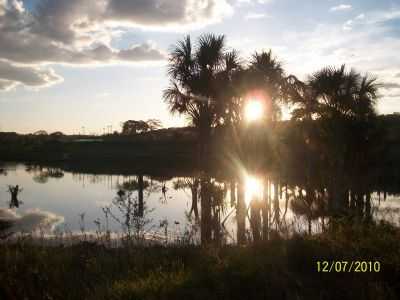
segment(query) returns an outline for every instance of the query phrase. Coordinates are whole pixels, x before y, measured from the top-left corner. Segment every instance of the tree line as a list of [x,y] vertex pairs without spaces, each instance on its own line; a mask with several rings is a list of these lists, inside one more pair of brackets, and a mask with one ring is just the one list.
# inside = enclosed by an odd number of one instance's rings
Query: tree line
[[[236,216],[238,224],[238,243],[244,240],[244,227],[247,208],[244,203],[242,169],[247,170],[251,168],[263,174],[264,193],[251,202],[249,214],[254,240],[269,237],[271,220],[279,225],[280,213],[280,200],[284,191],[298,190],[291,195],[293,208],[308,213],[309,220],[327,216],[355,215],[368,217],[371,213],[371,195],[375,185],[381,175],[377,168],[382,151],[380,147],[381,132],[377,120],[376,104],[379,98],[379,84],[376,77],[360,73],[343,65],[323,67],[303,80],[285,71],[281,62],[271,51],[255,52],[249,59],[243,60],[235,49],[228,49],[224,35],[204,34],[194,42],[189,36],[177,42],[170,51],[168,67],[169,87],[164,90],[163,97],[171,112],[185,116],[198,133],[198,160],[204,162],[217,153],[238,171],[231,179],[231,201],[236,208]],[[218,205],[220,196],[211,191],[215,190],[214,180],[203,172],[196,180],[201,203],[202,237],[203,242],[217,238],[221,215]],[[253,124],[245,123],[244,108],[250,98],[260,98],[265,109],[261,119]],[[280,122],[282,104],[292,107],[291,120]]]

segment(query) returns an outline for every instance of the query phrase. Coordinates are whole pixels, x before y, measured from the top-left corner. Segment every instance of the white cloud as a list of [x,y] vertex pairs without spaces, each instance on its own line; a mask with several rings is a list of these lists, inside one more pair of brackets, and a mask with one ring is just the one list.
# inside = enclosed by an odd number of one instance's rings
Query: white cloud
[[355,67],[359,72],[369,73],[378,77],[379,82],[384,85],[380,91],[382,98],[378,105],[378,109],[382,114],[395,110],[394,99],[400,94],[399,83],[400,57],[397,49],[400,49],[400,39],[389,34],[392,29],[387,21],[398,17],[398,11],[378,11],[366,13],[364,17],[347,24],[353,26],[361,26],[355,30],[343,31],[342,27],[337,24],[319,24],[313,31],[298,32],[284,32],[280,38],[285,44],[291,47],[283,48],[275,53],[284,60],[287,71],[298,76],[303,79],[324,66],[331,65],[339,66],[344,63],[349,67]]
[[97,94],[96,93],[96,98],[106,98],[111,96],[111,93],[107,92],[102,92]]
[[335,6],[330,8],[330,11],[343,11],[350,10],[352,9],[352,5],[346,4],[341,4],[337,6]]
[[275,0],[237,0],[234,2],[234,6],[246,6],[255,7],[257,5],[263,5],[272,3]]
[[249,20],[262,19],[267,17],[267,15],[263,13],[249,13],[244,16],[244,17],[245,20]]
[[365,19],[365,15],[364,14],[360,14],[354,19],[358,20],[362,20]]
[[343,30],[347,31],[351,30],[354,23],[354,21],[353,20],[350,20],[346,21],[343,25]]

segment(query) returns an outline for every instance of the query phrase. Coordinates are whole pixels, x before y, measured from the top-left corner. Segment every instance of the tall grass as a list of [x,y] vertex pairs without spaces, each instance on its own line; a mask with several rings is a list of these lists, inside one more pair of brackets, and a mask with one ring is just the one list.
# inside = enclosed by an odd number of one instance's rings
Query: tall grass
[[[60,245],[50,247],[44,245],[20,242],[0,245],[0,299],[262,299],[397,299],[400,294],[400,231],[387,223],[361,225],[338,222],[334,230],[311,236],[296,235],[288,239],[276,238],[260,245],[243,247],[229,246],[218,248],[209,247],[205,248],[188,244],[144,247],[130,244],[116,248],[111,248],[91,242],[85,242],[67,247]],[[317,273],[316,260],[376,260],[381,262],[381,271],[377,273]]]

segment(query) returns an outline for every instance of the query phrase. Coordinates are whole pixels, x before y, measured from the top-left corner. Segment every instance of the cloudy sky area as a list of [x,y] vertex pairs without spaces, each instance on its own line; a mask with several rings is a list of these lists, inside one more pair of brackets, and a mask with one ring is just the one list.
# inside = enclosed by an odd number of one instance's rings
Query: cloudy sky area
[[162,101],[161,95],[168,82],[166,75],[165,58],[171,46],[188,33],[195,38],[206,31],[226,35],[228,46],[239,50],[244,59],[256,50],[271,48],[277,57],[283,62],[286,72],[304,79],[306,75],[326,65],[339,65],[344,63],[361,71],[376,75],[384,86],[381,90],[382,99],[378,108],[380,113],[400,112],[400,0],[356,0],[348,1],[326,0],[80,0],[24,0],[0,0],[0,130],[27,133],[42,129],[49,131],[61,130],[67,133],[78,133],[84,125],[87,132],[101,133],[106,125],[113,125],[113,129],[120,129],[120,122],[129,119],[159,118],[165,126],[178,126],[183,124],[183,120],[171,117]]

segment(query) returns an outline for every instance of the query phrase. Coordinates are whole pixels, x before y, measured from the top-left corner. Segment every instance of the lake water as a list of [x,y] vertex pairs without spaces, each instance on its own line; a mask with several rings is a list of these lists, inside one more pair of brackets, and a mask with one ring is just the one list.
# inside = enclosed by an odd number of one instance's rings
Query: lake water
[[[117,217],[122,217],[116,207],[112,205],[112,201],[116,198],[117,192],[125,182],[138,182],[138,175],[116,175],[75,173],[52,168],[30,166],[20,163],[6,163],[1,165],[0,180],[0,218],[11,218],[17,220],[16,225],[20,231],[29,232],[40,228],[48,232],[61,231],[70,231],[74,233],[83,231],[95,232],[100,227],[104,230],[106,226],[113,232],[121,232],[121,225],[112,218],[106,219],[103,209],[109,207]],[[189,226],[193,226],[193,219],[190,223],[187,216],[192,206],[192,195],[191,190],[187,184],[193,178],[185,177],[161,178],[157,177],[143,176],[144,183],[143,198],[146,206],[152,211],[145,216],[151,221],[148,226],[151,231],[163,234],[164,228],[160,228],[160,223],[167,222],[169,235],[178,236]],[[373,194],[373,210],[376,217],[389,219],[394,222],[399,222],[400,203],[399,197],[389,195],[385,201],[378,201],[378,196]],[[229,205],[230,193],[227,184],[220,183],[224,192],[223,201],[227,204],[222,216],[226,229],[229,234],[228,240],[234,240],[236,224],[235,209]],[[22,203],[19,208],[9,209],[10,195],[8,191],[8,185],[18,185],[23,189],[18,198]],[[305,228],[305,219],[294,214],[289,207],[287,211],[286,218],[292,223],[297,222],[297,228]],[[252,193],[257,192],[257,186],[250,180],[246,187],[246,198]],[[132,192],[133,197],[138,197],[139,192],[135,187]],[[280,199],[281,211],[284,211],[285,201]],[[318,229],[318,225],[314,219],[313,231]]]

